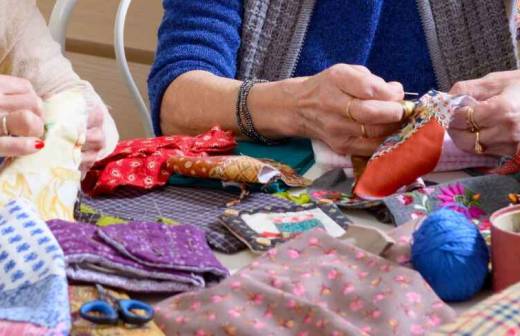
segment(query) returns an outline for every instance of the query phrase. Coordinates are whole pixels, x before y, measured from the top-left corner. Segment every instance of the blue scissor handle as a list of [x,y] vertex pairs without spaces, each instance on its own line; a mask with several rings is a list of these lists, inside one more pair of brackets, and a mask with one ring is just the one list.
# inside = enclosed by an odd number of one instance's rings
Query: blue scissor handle
[[80,316],[85,319],[91,322],[98,324],[116,324],[118,321],[118,312],[107,302],[103,300],[93,300],[82,305],[80,309]]
[[[148,304],[141,301],[129,299],[125,299],[119,300],[117,302],[119,310],[119,315],[122,320],[127,323],[137,325],[142,325],[152,320],[154,315],[154,311],[152,306]],[[139,314],[135,314],[131,311],[135,309],[143,311],[144,313],[143,315]]]

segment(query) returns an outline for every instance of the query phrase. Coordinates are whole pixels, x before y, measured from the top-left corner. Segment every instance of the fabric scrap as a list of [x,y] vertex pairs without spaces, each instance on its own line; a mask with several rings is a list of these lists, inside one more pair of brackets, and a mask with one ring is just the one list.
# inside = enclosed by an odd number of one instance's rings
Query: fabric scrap
[[156,305],[156,323],[168,335],[249,335],[253,333],[281,335],[419,335],[435,329],[442,324],[452,321],[455,317],[454,311],[440,300],[417,272],[399,266],[332,237],[319,229],[304,234],[269,251],[239,272],[218,285],[208,289],[172,297]]
[[[205,287],[207,283],[228,276],[227,270],[216,259],[206,243],[203,231],[195,227],[184,225],[174,227],[156,223],[135,223],[114,225],[102,228],[89,224],[55,220],[47,222],[63,249],[67,266],[67,276],[73,280],[97,283],[136,292],[183,292]],[[148,258],[160,256],[163,264],[159,266],[151,265],[140,254],[136,257],[127,253],[121,253],[120,243],[129,240],[138,249],[145,248]]]
[[490,231],[491,225],[488,217],[494,212],[509,205],[508,194],[517,192],[520,188],[520,183],[511,176],[489,175],[463,179],[420,189],[412,192],[399,194],[385,198],[384,202],[396,225],[400,225],[410,220],[424,216],[440,208],[448,208],[463,214],[478,226],[486,241],[490,244]]
[[[412,183],[417,179],[430,172],[434,169],[440,159],[444,138],[454,110],[459,107],[470,104],[473,100],[468,96],[453,96],[433,90],[421,97],[416,104],[413,117],[398,133],[388,137],[372,156],[363,173],[356,183],[353,194],[365,199],[380,199],[395,193],[401,188]],[[391,172],[387,174],[380,174],[384,171]]]
[[[152,321],[141,326],[134,326],[130,327],[121,322],[116,325],[99,325],[88,321],[80,317],[79,311],[82,305],[93,300],[98,300],[98,294],[96,288],[91,286],[73,285],[68,288],[70,300],[71,313],[72,321],[71,336],[164,336],[164,333],[157,327],[156,323]],[[110,294],[119,299],[129,299],[128,295],[113,290],[107,289]]]
[[520,284],[516,284],[503,291],[488,298],[474,307],[465,312],[453,322],[442,326],[434,332],[427,335],[436,336],[448,335],[453,336],[465,336],[469,335],[474,336],[501,335],[518,335],[520,328]]
[[[181,223],[194,225],[204,229],[208,242],[212,248],[224,253],[235,253],[246,248],[244,244],[226,229],[218,220],[218,216],[224,213],[227,202],[237,198],[238,194],[230,191],[184,187],[165,186],[159,189],[147,192],[127,188],[123,188],[116,191],[109,197],[92,198],[86,195],[80,198],[80,205],[86,205],[96,210],[98,214],[114,216],[131,221],[155,222],[160,218],[167,218]],[[233,208],[240,211],[268,206],[290,206],[291,202],[263,193],[251,193],[251,195]],[[100,217],[76,211],[76,221],[95,223]]]
[[303,206],[280,207],[267,207],[256,209],[237,212],[229,210],[219,217],[222,224],[249,247],[252,252],[261,253],[266,251],[281,243],[285,242],[304,232],[317,228],[321,228],[334,237],[340,237],[345,234],[351,221],[334,205],[316,204],[311,204],[301,205]]
[[91,196],[112,193],[115,188],[123,186],[128,186],[143,189],[149,189],[165,185],[170,177],[170,173],[166,168],[166,162],[171,156],[203,157],[215,154],[225,154],[233,150],[236,144],[233,134],[222,130],[218,127],[214,127],[210,131],[194,137],[186,136],[166,136],[149,139],[136,139],[121,141],[117,146],[113,153],[104,159],[97,162],[86,175],[82,183],[82,190]]
[[290,187],[305,187],[310,185],[310,181],[300,176],[290,167],[271,160],[257,159],[242,155],[236,156],[227,156],[197,157],[175,156],[170,157],[167,162],[167,167],[170,172],[187,176],[208,179],[215,179],[227,182],[231,182],[257,184],[263,184],[267,185],[275,181],[280,180]]
[[44,220],[57,218],[72,220],[74,207],[79,189],[81,175],[79,168],[81,161],[81,148],[85,140],[87,117],[87,105],[80,91],[69,90],[53,96],[44,102],[45,142],[45,147],[35,154],[14,158],[9,158],[4,161],[0,170],[0,205],[5,205],[10,199],[23,198],[29,200],[34,204],[40,216]]
[[34,206],[27,200],[18,199],[8,202],[0,212],[0,335],[18,335],[23,331],[30,331],[37,335],[68,335],[70,327],[70,320],[64,257],[63,251],[43,220],[39,216]]

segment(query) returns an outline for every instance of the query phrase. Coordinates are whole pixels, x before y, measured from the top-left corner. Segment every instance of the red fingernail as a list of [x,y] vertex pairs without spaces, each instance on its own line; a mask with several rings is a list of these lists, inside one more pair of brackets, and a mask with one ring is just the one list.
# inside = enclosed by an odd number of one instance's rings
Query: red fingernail
[[35,141],[35,148],[40,150],[40,149],[44,148],[45,144],[42,140],[39,140]]

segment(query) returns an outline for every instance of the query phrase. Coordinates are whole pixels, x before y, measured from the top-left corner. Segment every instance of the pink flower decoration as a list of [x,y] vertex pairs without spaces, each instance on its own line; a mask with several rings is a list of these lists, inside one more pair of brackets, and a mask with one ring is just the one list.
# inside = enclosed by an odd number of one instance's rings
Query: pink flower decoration
[[350,283],[348,283],[344,285],[343,290],[343,294],[346,295],[353,292],[354,290],[354,286]]
[[253,323],[254,328],[256,329],[260,329],[264,328],[265,325],[266,324],[261,321],[255,319]]
[[485,219],[480,222],[479,229],[484,231],[485,230],[489,230],[491,227],[491,223],[489,219]]
[[415,324],[411,326],[410,329],[412,335],[424,335],[425,333],[425,329],[420,325]]
[[241,286],[241,282],[237,281],[235,281],[231,283],[230,287],[235,290],[240,288]]
[[372,330],[373,329],[369,326],[365,326],[361,328],[361,331],[366,334],[370,334]]
[[364,304],[362,300],[358,298],[356,299],[350,303],[350,309],[355,312],[363,308],[364,306]]
[[216,314],[214,313],[209,313],[207,318],[209,319],[207,320],[214,321],[216,318]]
[[375,310],[371,312],[371,315],[372,319],[376,319],[380,317],[382,314],[380,310]]
[[292,249],[291,248],[288,252],[288,254],[291,259],[295,259],[299,258],[300,254],[299,251]]
[[214,303],[218,303],[223,301],[224,300],[223,296],[217,295],[213,295],[212,298],[212,302]]
[[264,298],[262,294],[254,293],[256,294],[251,295],[250,300],[252,302],[255,304],[262,304]]
[[338,275],[338,271],[336,269],[332,269],[334,270],[329,271],[328,275],[328,279],[333,280],[335,280],[336,279]]
[[428,317],[428,324],[432,327],[436,327],[440,325],[442,321],[441,320],[437,315],[433,314],[429,316]]
[[413,197],[411,195],[407,194],[401,194],[397,196],[398,200],[401,201],[402,204],[406,206],[410,205],[413,201]]
[[238,308],[234,308],[236,309],[230,309],[227,313],[233,317],[237,318],[241,316],[241,314]]
[[420,303],[422,299],[420,294],[419,294],[415,292],[408,292],[406,295],[407,298],[410,303]]
[[386,296],[385,295],[384,293],[379,293],[375,295],[373,299],[373,303],[375,304],[380,301],[384,300]]
[[303,296],[305,293],[305,288],[303,284],[301,283],[297,283],[296,285],[295,283],[293,290],[293,294],[297,296]]
[[319,240],[316,238],[310,238],[309,241],[309,245],[312,246],[318,246],[319,244]]
[[199,309],[200,309],[201,305],[202,304],[198,301],[196,301],[191,304],[191,309],[195,311]]
[[200,329],[198,330],[197,331],[195,335],[198,336],[206,336],[208,335],[204,330]]

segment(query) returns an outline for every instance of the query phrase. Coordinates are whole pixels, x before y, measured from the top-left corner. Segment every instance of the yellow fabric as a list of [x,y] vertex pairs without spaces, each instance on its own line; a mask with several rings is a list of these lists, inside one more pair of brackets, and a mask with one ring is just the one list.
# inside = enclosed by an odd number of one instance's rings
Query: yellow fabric
[[78,168],[81,162],[81,147],[85,141],[87,117],[87,108],[85,100],[81,93],[72,90],[61,93],[52,97],[44,102],[44,116],[46,128],[45,141],[45,147],[37,153],[22,157],[6,160],[0,170],[0,206],[15,198],[24,198],[33,202],[40,215],[44,220],[55,219],[73,220],[74,205],[80,185],[81,174]]

